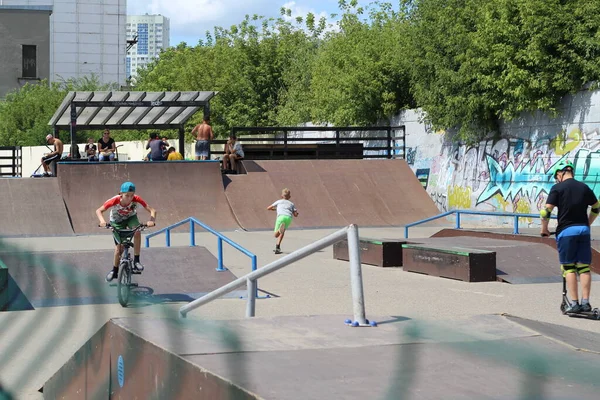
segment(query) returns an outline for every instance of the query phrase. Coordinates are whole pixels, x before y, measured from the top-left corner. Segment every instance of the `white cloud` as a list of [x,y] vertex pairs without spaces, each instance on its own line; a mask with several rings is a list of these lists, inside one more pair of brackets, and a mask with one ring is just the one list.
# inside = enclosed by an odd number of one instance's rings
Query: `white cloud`
[[304,17],[310,12],[314,13],[317,21],[323,16],[328,17],[329,13],[323,9],[328,8],[335,12],[337,8],[337,1],[327,0],[321,0],[316,4],[321,10],[317,11],[308,4],[315,3],[315,0],[300,0],[301,4],[295,1],[283,3],[286,0],[253,0],[249,1],[237,0],[128,0],[128,7],[127,11],[128,15],[160,14],[170,19],[171,33],[171,44],[175,45],[184,40],[191,45],[195,45],[199,39],[203,39],[207,30],[212,33],[215,26],[226,28],[241,22],[246,14],[251,15],[255,14],[278,17],[281,6],[292,9],[292,17],[284,17],[289,20],[294,20],[298,16]]

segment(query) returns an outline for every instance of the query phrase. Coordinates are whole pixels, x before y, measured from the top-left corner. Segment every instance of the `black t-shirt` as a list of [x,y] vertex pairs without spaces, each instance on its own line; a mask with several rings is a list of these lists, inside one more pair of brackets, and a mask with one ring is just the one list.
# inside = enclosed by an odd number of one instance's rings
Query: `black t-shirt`
[[546,202],[547,204],[551,204],[558,207],[558,223],[556,232],[557,236],[561,231],[570,226],[589,225],[588,218],[588,206],[594,205],[597,201],[595,194],[585,183],[572,179],[568,179],[554,185],[551,189]]
[[116,142],[115,141],[111,136],[106,144],[103,140],[103,138],[100,138],[98,142],[99,143],[100,151],[102,151],[106,149],[110,149],[112,148],[112,144]]

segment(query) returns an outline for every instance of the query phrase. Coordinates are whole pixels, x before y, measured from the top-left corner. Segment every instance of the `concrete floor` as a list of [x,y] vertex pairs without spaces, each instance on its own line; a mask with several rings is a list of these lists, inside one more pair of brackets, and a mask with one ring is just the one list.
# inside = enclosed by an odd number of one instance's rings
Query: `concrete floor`
[[[469,283],[403,272],[401,268],[379,268],[363,264],[362,270],[367,315],[382,315],[403,317],[427,323],[452,325],[454,321],[475,316],[506,313],[516,316],[599,333],[600,325],[598,321],[569,318],[559,312],[562,288],[560,283],[510,285],[497,282]],[[38,391],[47,379],[109,319],[117,317],[176,317],[181,304],[158,304],[125,309],[118,305],[90,305],[40,308],[32,311],[10,312],[0,313],[0,381],[20,399],[36,399],[42,397]],[[260,289],[273,294],[273,298],[257,300],[256,317],[310,315],[352,315],[352,309],[348,262],[334,260],[330,246],[260,280],[258,284]],[[94,236],[7,239],[8,243],[34,251],[95,250],[113,251],[110,235]],[[234,231],[223,234],[257,255],[260,267],[280,257],[273,254],[274,242],[271,232],[254,232]],[[214,301],[188,314],[188,319],[207,320],[228,320],[245,318],[245,300],[232,298]],[[283,253],[289,253],[332,233],[335,229],[316,230],[289,230],[282,245]],[[250,258],[224,243],[224,263],[238,277],[250,272]],[[361,236],[387,238],[404,238],[404,228],[358,228]],[[213,254],[217,254],[217,240],[211,233],[196,233],[196,243],[209,249]],[[410,238],[429,237],[442,227],[416,227],[410,229]],[[189,234],[172,234],[171,246],[189,246]],[[151,238],[152,247],[164,247],[164,237]],[[151,259],[143,259],[147,268],[168,268],[168,265],[153,266]],[[592,288],[592,304],[595,296]]]

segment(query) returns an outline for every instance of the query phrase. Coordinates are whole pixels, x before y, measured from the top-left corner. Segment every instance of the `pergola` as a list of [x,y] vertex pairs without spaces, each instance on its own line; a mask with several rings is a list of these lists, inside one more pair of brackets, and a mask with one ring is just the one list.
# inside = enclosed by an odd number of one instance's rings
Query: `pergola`
[[87,92],[69,92],[48,123],[53,128],[55,136],[59,136],[59,131],[70,131],[70,139],[71,145],[75,145],[75,135],[76,129],[89,130],[145,130],[154,129],[158,130],[179,129],[179,150],[184,155],[185,136],[184,125],[201,107],[205,117],[210,115],[209,101],[219,92],[211,91],[170,92],[117,91]]

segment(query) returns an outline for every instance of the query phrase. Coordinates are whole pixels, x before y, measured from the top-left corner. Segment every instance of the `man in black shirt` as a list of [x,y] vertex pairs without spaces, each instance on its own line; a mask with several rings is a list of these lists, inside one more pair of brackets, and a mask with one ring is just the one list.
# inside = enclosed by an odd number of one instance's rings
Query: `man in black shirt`
[[[600,203],[591,189],[585,183],[574,180],[574,165],[568,161],[560,160],[553,170],[553,176],[556,182],[551,189],[547,199],[545,209],[540,212],[541,218],[541,232],[542,236],[550,235],[548,228],[549,219],[554,207],[558,207],[558,222],[556,230],[556,240],[560,263],[572,301],[565,311],[575,313],[583,311],[591,311],[589,300],[591,285],[590,265],[592,256],[590,227],[600,211]],[[579,275],[582,288],[582,302],[580,306],[578,299],[577,272]],[[589,216],[587,210],[590,205],[592,207]]]

